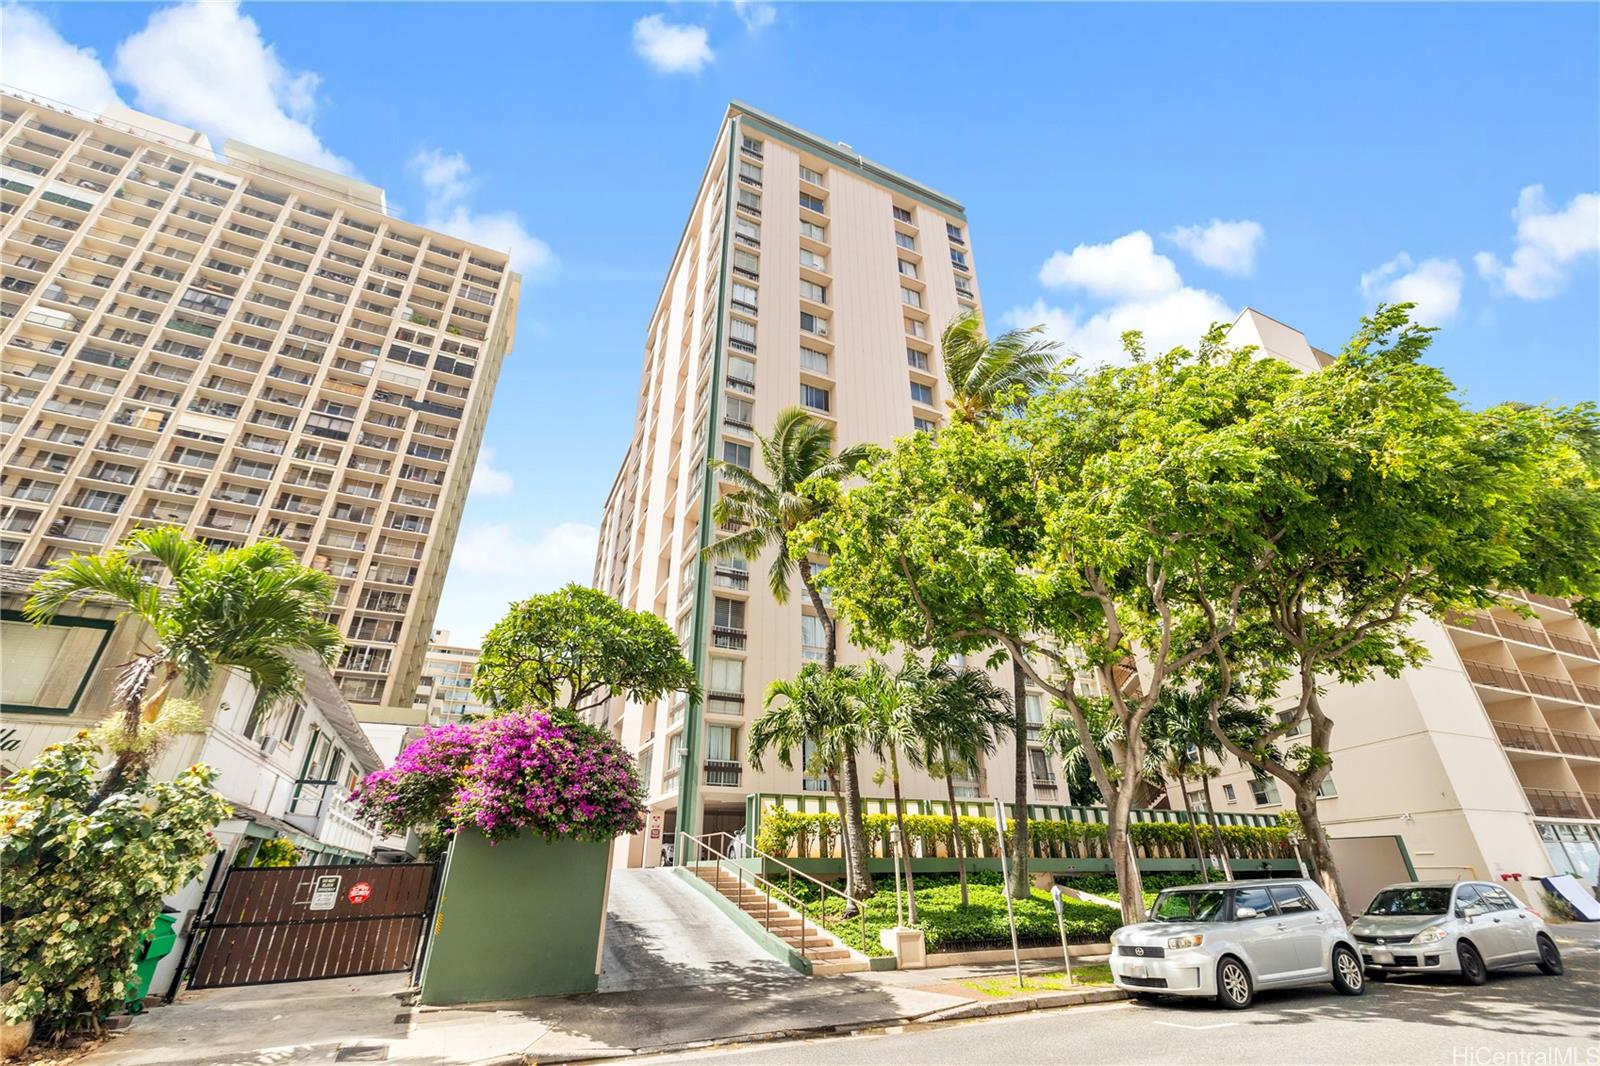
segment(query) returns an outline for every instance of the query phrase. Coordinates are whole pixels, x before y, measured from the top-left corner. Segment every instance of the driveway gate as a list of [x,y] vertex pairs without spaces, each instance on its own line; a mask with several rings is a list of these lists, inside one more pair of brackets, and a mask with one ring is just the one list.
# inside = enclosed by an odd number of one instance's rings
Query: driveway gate
[[408,971],[415,965],[434,902],[436,864],[413,863],[234,869],[229,873],[206,928],[190,987],[206,988]]

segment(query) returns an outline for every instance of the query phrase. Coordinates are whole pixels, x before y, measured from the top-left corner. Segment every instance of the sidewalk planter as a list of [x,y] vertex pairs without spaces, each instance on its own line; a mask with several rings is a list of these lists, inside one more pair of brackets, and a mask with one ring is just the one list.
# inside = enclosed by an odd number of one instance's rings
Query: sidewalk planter
[[559,838],[553,842],[531,832],[492,845],[480,832],[464,830],[456,835],[448,851],[432,934],[425,950],[420,1002],[427,1005],[445,1005],[591,992],[597,988],[604,928],[611,844]]
[[880,945],[894,955],[898,969],[921,969],[927,965],[927,953],[924,933],[919,929],[904,927],[892,927],[879,930]]

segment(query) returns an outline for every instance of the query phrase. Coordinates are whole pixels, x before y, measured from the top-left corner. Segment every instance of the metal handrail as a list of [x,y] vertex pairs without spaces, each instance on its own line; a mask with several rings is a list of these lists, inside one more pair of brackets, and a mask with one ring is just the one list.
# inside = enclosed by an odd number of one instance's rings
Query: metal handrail
[[802,956],[806,955],[807,927],[811,920],[810,902],[794,893],[794,881],[797,876],[819,890],[817,927],[826,932],[829,894],[841,898],[840,917],[844,917],[852,903],[857,907],[861,950],[865,954],[866,942],[866,907],[838,889],[746,843],[741,846],[749,855],[780,866],[787,873],[787,888],[738,865],[729,854],[732,848],[712,846],[711,841],[719,838],[731,845],[735,838],[730,833],[719,831],[701,837],[685,832],[680,834],[694,847],[692,865],[697,874],[704,861],[701,852],[709,852],[718,869],[727,869],[723,862],[731,863],[739,883],[739,906],[743,907],[744,878],[747,873],[757,888],[765,884],[771,891],[762,892],[766,899],[763,927],[770,935],[772,893],[781,893],[791,910],[798,906],[801,920],[800,949]]

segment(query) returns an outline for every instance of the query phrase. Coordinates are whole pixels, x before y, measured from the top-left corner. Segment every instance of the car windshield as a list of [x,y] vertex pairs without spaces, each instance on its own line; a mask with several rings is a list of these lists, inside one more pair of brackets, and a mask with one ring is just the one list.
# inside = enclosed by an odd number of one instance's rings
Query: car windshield
[[1175,890],[1162,892],[1157,899],[1150,915],[1152,921],[1218,921],[1224,909],[1225,893],[1213,890]]
[[1365,914],[1379,916],[1409,916],[1442,915],[1449,909],[1450,889],[1446,887],[1412,887],[1388,889],[1379,892],[1366,910]]

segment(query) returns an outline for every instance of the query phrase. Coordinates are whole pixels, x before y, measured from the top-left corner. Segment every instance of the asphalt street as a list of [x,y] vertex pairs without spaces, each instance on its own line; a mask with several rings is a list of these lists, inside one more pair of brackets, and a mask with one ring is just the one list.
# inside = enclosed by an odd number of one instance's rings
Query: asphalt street
[[1579,939],[1562,936],[1567,974],[1548,978],[1531,967],[1495,973],[1487,985],[1472,989],[1446,979],[1410,978],[1370,983],[1365,997],[1342,997],[1323,987],[1259,995],[1252,1009],[1237,1013],[1199,1002],[1120,1003],[1023,1014],[993,1019],[689,1053],[641,1060],[652,1063],[699,1061],[735,1066],[802,1063],[806,1066],[866,1063],[927,1064],[1183,1063],[1338,1064],[1423,1063],[1444,1066],[1600,1066],[1600,945],[1587,929]]

